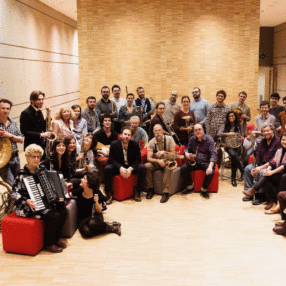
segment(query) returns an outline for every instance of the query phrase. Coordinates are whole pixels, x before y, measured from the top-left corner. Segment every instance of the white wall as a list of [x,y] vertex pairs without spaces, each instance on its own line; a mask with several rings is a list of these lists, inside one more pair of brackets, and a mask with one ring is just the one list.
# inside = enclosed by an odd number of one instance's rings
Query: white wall
[[29,99],[30,93],[34,90],[40,90],[46,93],[46,101],[45,106],[52,106],[52,115],[56,112],[62,104],[72,105],[79,102],[79,76],[77,23],[73,20],[47,6],[41,2],[34,0],[0,0],[0,97],[10,99],[14,105],[10,116],[18,122],[20,114],[29,104]]

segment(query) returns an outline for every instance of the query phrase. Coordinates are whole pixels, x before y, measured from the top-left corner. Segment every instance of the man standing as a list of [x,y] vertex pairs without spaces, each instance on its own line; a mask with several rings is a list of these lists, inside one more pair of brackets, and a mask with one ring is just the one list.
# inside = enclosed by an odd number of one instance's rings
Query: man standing
[[219,90],[216,94],[216,96],[217,102],[211,106],[208,112],[206,120],[206,126],[207,134],[213,137],[214,138],[220,128],[224,123],[226,119],[226,114],[231,110],[230,107],[225,104],[224,101],[226,97],[226,92],[223,90]]
[[0,99],[0,140],[6,140],[5,138],[9,139],[12,145],[12,156],[10,160],[4,167],[0,169],[0,173],[2,180],[12,186],[15,177],[17,173],[20,169],[20,161],[18,153],[17,143],[23,143],[24,139],[16,123],[13,119],[9,118],[9,115],[11,111],[12,106],[12,102],[6,99]]
[[166,203],[169,199],[169,189],[171,181],[172,170],[169,170],[166,164],[164,157],[167,152],[175,153],[175,142],[171,136],[163,135],[163,129],[160,124],[156,124],[153,129],[155,137],[149,142],[148,146],[148,150],[147,159],[148,163],[146,163],[147,171],[146,179],[147,183],[147,189],[148,189],[146,198],[151,199],[154,193],[153,184],[153,175],[155,171],[161,169],[164,171],[163,184],[163,195],[160,201],[162,203]]
[[160,103],[157,103],[155,108],[156,114],[152,119],[150,124],[149,131],[149,141],[154,138],[153,129],[156,124],[160,124],[163,127],[165,135],[166,134],[168,134],[168,130],[166,126],[166,125],[163,120],[163,116],[165,111],[165,104],[162,102],[158,102]]
[[218,157],[215,144],[213,139],[211,136],[204,134],[204,130],[201,124],[196,124],[194,127],[194,135],[190,139],[185,152],[185,155],[188,160],[192,160],[192,155],[195,156],[193,164],[184,164],[181,168],[181,173],[183,177],[184,181],[186,185],[186,190],[181,194],[184,195],[188,194],[192,192],[194,188],[194,184],[190,175],[190,172],[197,170],[203,170],[205,173],[205,178],[201,190],[201,195],[208,200],[209,196],[207,192],[208,187],[211,182],[214,175],[214,170]]
[[280,125],[279,114],[283,111],[285,110],[283,106],[279,105],[278,104],[278,103],[280,99],[280,95],[277,93],[272,93],[270,99],[271,107],[268,112],[276,118],[275,127],[277,131],[280,131]]
[[240,120],[241,125],[243,128],[243,134],[246,135],[247,135],[247,121],[250,121],[251,119],[251,113],[250,108],[249,106],[245,104],[245,99],[246,101],[247,96],[246,92],[243,91],[239,93],[238,97],[239,101],[231,104],[231,109],[236,112]]
[[141,164],[141,154],[139,146],[135,141],[131,140],[132,134],[131,128],[128,126],[122,128],[122,138],[112,143],[110,147],[110,151],[109,155],[108,164],[104,169],[105,191],[109,199],[110,204],[113,197],[111,197],[112,191],[112,176],[120,174],[124,178],[128,178],[132,174],[138,174],[137,186],[134,192],[134,200],[140,203],[141,199],[140,196],[141,192],[145,191],[146,177],[146,166],[143,164]]
[[24,136],[24,150],[31,144],[36,144],[42,147],[43,150],[45,150],[46,144],[46,139],[50,137],[51,134],[52,133],[46,130],[46,122],[43,115],[41,109],[43,106],[45,97],[45,93],[35,90],[30,95],[30,106],[23,111],[20,116],[20,128],[21,132]]
[[97,102],[95,106],[95,110],[101,122],[104,114],[109,113],[112,119],[117,118],[117,109],[115,103],[110,100],[109,99],[110,94],[110,90],[107,86],[103,86],[101,90],[102,99]]
[[163,118],[166,123],[173,124],[175,114],[181,109],[181,105],[176,101],[178,97],[178,95],[177,91],[172,91],[170,95],[170,98],[163,101],[163,102],[165,105],[165,113],[163,114]]
[[[145,92],[143,87],[138,87],[137,90],[138,97],[133,103],[134,106],[137,106],[141,108],[142,110],[142,122],[144,122],[151,119],[151,115],[154,114],[154,110],[153,112],[154,107],[151,100],[147,98],[145,98]],[[149,123],[144,126],[144,130],[148,133],[150,124]]]
[[99,118],[96,112],[95,113],[96,98],[93,96],[89,96],[86,100],[87,108],[82,111],[82,116],[87,122],[88,132],[90,133],[94,133],[100,129],[100,123]]
[[132,135],[132,140],[138,143],[140,147],[141,150],[145,148],[147,146],[148,142],[147,135],[144,129],[140,127],[139,128],[140,120],[138,116],[132,116],[130,119],[131,123]]
[[199,88],[195,87],[192,92],[194,100],[192,100],[190,105],[189,109],[194,112],[195,117],[195,121],[196,123],[200,123],[205,125],[206,120],[209,108],[210,108],[210,105],[208,101],[202,98],[201,97],[201,91]]
[[119,112],[120,108],[121,107],[127,104],[127,103],[126,99],[121,98],[120,95],[121,91],[120,86],[116,85],[113,85],[112,89],[113,97],[112,99],[111,97],[111,102],[112,100],[115,104],[117,109],[117,112]]
[[[253,179],[254,176],[257,176],[257,183],[263,175],[263,173],[269,165],[269,161],[273,158],[277,150],[281,147],[280,138],[275,136],[274,135],[274,130],[275,128],[273,124],[269,123],[265,123],[261,129],[261,131],[263,138],[258,145],[255,154],[255,162],[256,168],[251,164],[247,165],[244,170],[245,179],[244,186],[244,190],[248,192],[252,188],[254,184]],[[262,191],[258,191],[258,199],[253,202],[254,205],[261,204],[264,200],[264,196],[262,195]],[[256,193],[243,197],[243,201],[248,201],[252,200],[255,194]]]

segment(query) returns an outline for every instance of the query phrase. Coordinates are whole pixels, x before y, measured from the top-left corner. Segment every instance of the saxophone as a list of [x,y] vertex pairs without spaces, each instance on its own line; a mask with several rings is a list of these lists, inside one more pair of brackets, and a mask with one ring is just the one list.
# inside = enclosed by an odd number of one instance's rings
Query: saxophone
[[50,132],[51,133],[50,137],[46,139],[46,157],[49,158],[50,158],[51,152],[51,146],[54,141],[57,137],[55,133],[54,133],[52,129],[51,110],[50,108],[47,108],[46,123],[46,132]]

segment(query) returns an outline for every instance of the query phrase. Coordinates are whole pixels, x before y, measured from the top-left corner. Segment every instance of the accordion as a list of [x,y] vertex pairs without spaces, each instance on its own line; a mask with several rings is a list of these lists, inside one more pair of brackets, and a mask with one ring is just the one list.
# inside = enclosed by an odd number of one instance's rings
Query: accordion
[[70,199],[68,193],[63,176],[62,174],[55,171],[44,171],[46,172],[41,172],[33,176],[28,176],[22,179],[26,188],[31,199],[36,202],[36,206],[35,211],[41,211],[47,209],[51,204],[63,202]]

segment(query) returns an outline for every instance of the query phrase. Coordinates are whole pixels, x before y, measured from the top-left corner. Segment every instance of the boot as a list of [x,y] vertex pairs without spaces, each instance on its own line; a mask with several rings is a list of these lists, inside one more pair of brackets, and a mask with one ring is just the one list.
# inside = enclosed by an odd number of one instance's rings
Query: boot
[[153,188],[149,188],[147,192],[146,199],[152,199],[152,198],[154,194],[154,189]]
[[140,192],[139,192],[135,190],[134,200],[137,202],[141,202]]
[[121,235],[121,224],[119,225],[120,224],[115,225],[112,223],[106,222],[106,227],[105,231],[108,233],[115,233],[119,235],[120,237]]
[[231,183],[233,187],[237,187],[236,176],[236,170],[232,169],[231,172]]
[[254,197],[255,195],[256,190],[255,190],[254,186],[252,187],[250,187],[252,188],[248,190],[244,190],[243,193],[244,194],[248,196]]

